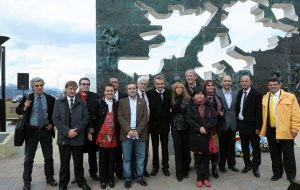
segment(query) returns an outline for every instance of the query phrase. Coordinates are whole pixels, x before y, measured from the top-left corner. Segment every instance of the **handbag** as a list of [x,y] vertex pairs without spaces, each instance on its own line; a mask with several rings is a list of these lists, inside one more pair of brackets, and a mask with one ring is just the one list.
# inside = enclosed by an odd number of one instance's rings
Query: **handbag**
[[209,144],[209,149],[211,154],[215,154],[219,152],[219,141],[218,136],[216,133],[215,135],[211,135],[210,137]]
[[24,142],[25,138],[25,124],[27,117],[27,112],[25,112],[18,120],[16,124],[14,136],[14,146],[22,146]]
[[110,126],[105,123],[104,123],[101,128],[97,136],[96,143],[97,144],[101,147],[106,148],[113,148],[117,147],[116,136],[115,128]]

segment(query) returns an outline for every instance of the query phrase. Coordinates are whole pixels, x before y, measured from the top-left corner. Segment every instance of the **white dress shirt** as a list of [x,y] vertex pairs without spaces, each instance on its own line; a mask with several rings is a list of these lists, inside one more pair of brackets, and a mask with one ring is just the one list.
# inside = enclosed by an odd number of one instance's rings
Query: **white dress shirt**
[[[279,89],[274,95],[274,108],[273,112],[274,116],[274,127],[276,127],[276,110],[277,106],[280,96],[281,91]],[[270,105],[270,100],[269,103]]]

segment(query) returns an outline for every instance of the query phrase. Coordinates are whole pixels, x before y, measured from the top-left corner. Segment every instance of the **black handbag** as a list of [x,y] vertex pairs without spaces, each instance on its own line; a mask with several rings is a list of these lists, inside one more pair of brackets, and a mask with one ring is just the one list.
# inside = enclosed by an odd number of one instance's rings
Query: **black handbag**
[[27,112],[25,112],[18,120],[15,128],[14,141],[14,146],[22,146],[24,142],[25,136],[25,124],[27,117]]

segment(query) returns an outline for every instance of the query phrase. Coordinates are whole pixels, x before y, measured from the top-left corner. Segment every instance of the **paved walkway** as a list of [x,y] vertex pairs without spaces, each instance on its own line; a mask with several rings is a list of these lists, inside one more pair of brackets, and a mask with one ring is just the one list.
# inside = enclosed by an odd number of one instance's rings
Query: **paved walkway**
[[[220,178],[218,179],[211,178],[212,187],[210,188],[203,187],[202,189],[221,190],[285,190],[290,185],[285,176],[278,181],[274,182],[270,181],[270,177],[272,176],[271,167],[271,163],[269,153],[262,153],[262,164],[260,168],[261,178],[255,178],[251,171],[246,174],[239,173],[235,173],[230,170],[225,174],[220,173]],[[196,186],[196,175],[192,164],[191,167],[190,177],[180,182],[177,181],[175,175],[174,160],[174,156],[170,156],[170,167],[171,177],[165,177],[160,170],[157,176],[144,179],[148,182],[148,187],[143,187],[136,183],[133,183],[131,189],[148,190],[158,190],[162,189],[179,190],[199,189]],[[15,155],[9,158],[4,159],[0,159],[0,190],[21,190],[23,185],[22,177],[24,153],[24,147],[20,147]],[[32,175],[33,179],[32,184],[32,190],[46,190],[59,189],[46,185],[45,181],[43,165],[43,159],[40,146],[37,151]],[[95,190],[100,188],[100,183],[95,181],[91,180],[88,174],[87,154],[85,154],[84,159],[85,176],[89,185]],[[53,142],[54,150],[55,175],[54,178],[58,181],[59,163],[59,158],[58,149],[56,145],[56,141]],[[300,148],[295,149],[297,164],[297,179],[300,179]],[[116,185],[114,189],[118,190],[120,189],[124,189],[124,182],[117,179],[115,179]],[[242,158],[237,158],[237,166],[239,169],[243,169],[243,162]],[[68,189],[79,189],[76,184],[69,184]],[[74,179],[73,171],[73,167],[71,164],[71,179]],[[148,171],[151,171],[151,157],[149,160]]]

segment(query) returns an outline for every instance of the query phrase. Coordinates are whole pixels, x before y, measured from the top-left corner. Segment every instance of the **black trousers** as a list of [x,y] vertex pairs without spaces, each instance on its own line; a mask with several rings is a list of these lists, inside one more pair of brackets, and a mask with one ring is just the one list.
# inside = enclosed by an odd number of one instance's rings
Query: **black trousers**
[[219,148],[220,156],[219,167],[225,167],[226,165],[226,160],[227,162],[228,167],[232,167],[235,166],[236,162],[235,157],[235,140],[236,132],[231,130],[230,127],[229,129],[225,131],[221,131],[219,135]]
[[[253,169],[258,169],[261,163],[261,159],[260,142],[260,138],[259,136],[255,134],[249,135],[240,134],[241,143],[243,155],[243,159],[245,164],[245,166],[255,168]],[[250,159],[250,153],[249,144],[250,142],[253,149],[252,156],[253,154],[252,162]]]
[[60,161],[59,181],[59,187],[67,187],[68,184],[70,180],[70,164],[71,154],[73,159],[74,164],[74,168],[75,178],[78,185],[85,184],[86,182],[85,178],[84,177],[83,158],[83,146],[77,146],[63,145],[59,145]]
[[209,155],[204,154],[200,154],[196,152],[194,152],[194,164],[197,176],[197,181],[200,180],[210,179],[209,178]]
[[90,176],[93,176],[97,174],[98,173],[97,156],[96,157],[97,148],[95,142],[91,141],[90,141],[88,142],[87,142],[85,146],[86,146],[88,155],[89,171]]
[[53,179],[54,172],[53,157],[52,136],[51,132],[44,128],[45,129],[29,129],[25,139],[25,151],[24,168],[23,177],[24,183],[30,183],[32,180],[32,176],[31,178],[35,155],[37,148],[39,142],[40,142],[43,155],[44,159],[44,172],[47,180]]
[[272,163],[272,167],[273,175],[276,176],[281,177],[283,174],[283,168],[284,168],[286,175],[288,179],[295,179],[296,175],[296,164],[294,150],[294,140],[285,139],[283,140],[276,140],[276,128],[268,128],[269,132],[267,137],[269,146],[271,159]]
[[168,144],[168,140],[169,134],[160,134],[153,132],[151,132],[152,147],[153,155],[153,162],[152,160],[153,169],[159,169],[159,139],[161,143],[162,155],[162,165],[163,169],[165,169],[169,168],[169,161]]
[[99,153],[99,170],[100,182],[114,181],[114,177],[115,161],[115,154],[116,148],[100,148]]
[[188,138],[189,132],[188,130],[173,130],[171,131],[172,135],[174,148],[175,154],[175,163],[176,177],[182,177],[188,173],[189,169],[190,159],[189,142]]
[[114,170],[117,176],[123,176],[123,161],[122,146],[121,141],[119,142],[117,142],[117,147],[116,147],[114,152],[115,156],[115,166]]

